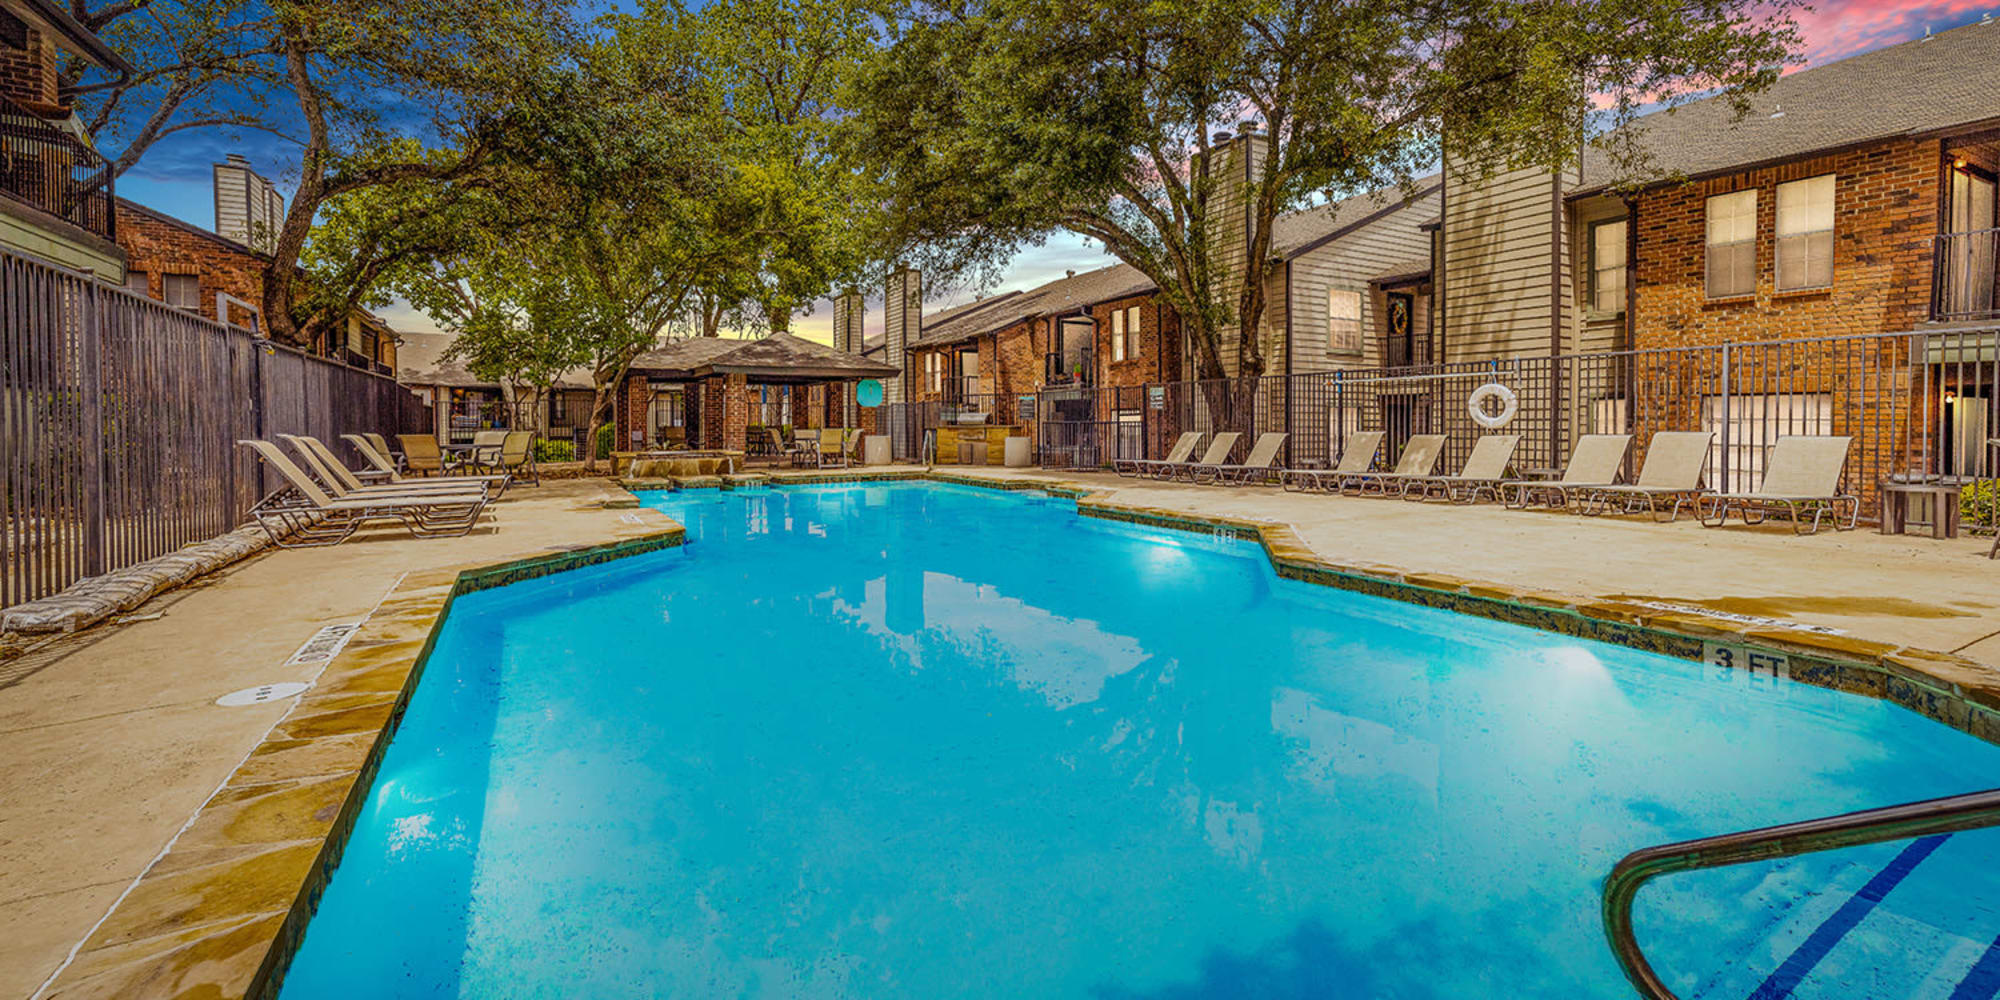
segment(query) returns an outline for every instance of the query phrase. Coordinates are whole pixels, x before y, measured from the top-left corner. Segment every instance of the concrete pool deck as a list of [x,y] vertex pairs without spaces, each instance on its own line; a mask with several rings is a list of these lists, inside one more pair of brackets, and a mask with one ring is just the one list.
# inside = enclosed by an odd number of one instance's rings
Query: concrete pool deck
[[[242,901],[243,919],[204,923],[137,891],[100,927],[107,911],[188,824],[165,876],[200,866],[205,824],[274,844],[302,845],[296,828],[330,829],[342,807],[330,796],[354,785],[355,778],[256,815],[225,796],[189,820],[269,737],[306,741],[294,705],[358,702],[371,713],[306,749],[347,755],[389,723],[391,691],[340,689],[363,670],[349,661],[385,652],[413,662],[460,569],[655,535],[674,527],[655,511],[602,509],[607,495],[629,506],[630,499],[606,480],[572,480],[514,491],[491,523],[463,540],[421,542],[387,529],[335,548],[264,554],[140,607],[133,621],[56,642],[0,667],[0,784],[16,791],[0,807],[0,997],[31,995],[87,936],[91,942],[48,992],[55,996],[168,995],[201,985],[242,988],[275,936],[274,898]],[[1797,539],[1787,533],[1516,512],[1493,508],[1286,494],[1274,488],[1176,487],[1099,474],[939,467],[940,476],[1090,488],[1093,502],[1283,525],[1320,559],[1428,581],[1468,581],[1597,601],[1650,601],[1834,628],[1853,640],[1950,653],[2000,668],[2000,565],[1983,559],[1986,542],[1883,537],[1867,530]],[[384,635],[361,635],[328,671],[320,689],[304,697],[237,709],[212,704],[223,693],[274,681],[310,679],[322,665],[286,666],[286,659],[323,625],[357,621],[377,609]],[[884,469],[777,475],[773,479],[879,478]],[[241,889],[226,879],[202,884],[223,905]],[[143,972],[144,963],[171,954],[159,974]]]

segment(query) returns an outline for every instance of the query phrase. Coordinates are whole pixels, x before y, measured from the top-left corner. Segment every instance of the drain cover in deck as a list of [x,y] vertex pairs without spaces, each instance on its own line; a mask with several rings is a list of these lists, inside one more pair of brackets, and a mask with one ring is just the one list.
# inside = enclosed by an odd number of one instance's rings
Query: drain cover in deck
[[260,704],[281,700],[297,695],[310,687],[304,682],[288,681],[247,688],[227,694],[217,699],[216,705],[228,707],[236,707]]

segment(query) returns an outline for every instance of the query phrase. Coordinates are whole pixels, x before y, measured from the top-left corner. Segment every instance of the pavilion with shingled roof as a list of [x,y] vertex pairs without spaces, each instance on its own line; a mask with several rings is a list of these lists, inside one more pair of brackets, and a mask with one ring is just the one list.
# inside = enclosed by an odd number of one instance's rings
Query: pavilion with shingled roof
[[855,427],[870,431],[872,409],[857,405],[854,389],[861,380],[894,378],[900,374],[895,367],[782,332],[753,340],[699,337],[674,340],[639,355],[632,364],[614,404],[618,451],[673,448],[749,450],[750,427],[788,428]]

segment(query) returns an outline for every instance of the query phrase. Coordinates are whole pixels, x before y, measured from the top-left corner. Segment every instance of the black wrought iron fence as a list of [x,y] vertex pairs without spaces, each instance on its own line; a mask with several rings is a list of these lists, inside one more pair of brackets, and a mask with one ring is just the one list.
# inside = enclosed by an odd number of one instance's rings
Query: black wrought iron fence
[[275,488],[236,440],[287,433],[310,433],[341,449],[340,433],[426,431],[430,409],[391,379],[301,354],[80,274],[13,252],[0,251],[0,490],[0,607],[56,593],[77,580],[154,557],[228,530],[265,489]]
[[84,141],[15,101],[0,96],[0,189],[44,212],[60,218],[104,239],[115,238],[114,179],[107,161]]
[[1144,386],[1047,388],[1035,396],[1037,464],[1048,468],[1081,469],[1098,468],[1120,458],[1141,458],[1149,452],[1146,434],[1148,387]]

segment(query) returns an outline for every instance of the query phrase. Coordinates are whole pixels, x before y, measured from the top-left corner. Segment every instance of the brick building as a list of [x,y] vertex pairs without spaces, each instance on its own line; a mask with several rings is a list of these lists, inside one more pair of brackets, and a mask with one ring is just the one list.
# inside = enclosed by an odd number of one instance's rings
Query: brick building
[[123,281],[124,260],[114,240],[113,177],[75,116],[58,71],[62,60],[72,58],[114,74],[129,75],[134,69],[59,4],[45,0],[0,0],[0,137],[4,137],[5,156],[0,156],[0,246],[115,282]]
[[866,409],[855,404],[855,387],[863,379],[889,379],[898,373],[894,367],[786,334],[776,334],[755,340],[697,337],[673,341],[636,357],[615,399],[613,424],[619,450],[671,447],[747,450],[751,428],[868,427]]

